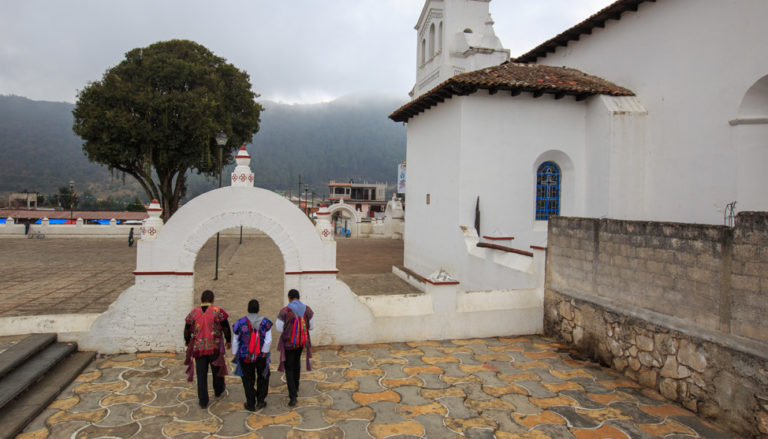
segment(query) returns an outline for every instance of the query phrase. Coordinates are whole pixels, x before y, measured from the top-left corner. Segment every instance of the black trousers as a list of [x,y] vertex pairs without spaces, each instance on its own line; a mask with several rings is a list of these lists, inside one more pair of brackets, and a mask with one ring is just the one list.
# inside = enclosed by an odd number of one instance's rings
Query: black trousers
[[241,369],[243,373],[242,380],[246,399],[246,403],[250,408],[254,408],[256,402],[264,402],[267,396],[269,388],[269,382],[270,372],[266,371],[266,376],[262,376],[267,366],[266,357],[262,357],[251,363],[241,363]]
[[218,358],[219,353],[195,358],[195,363],[197,378],[198,399],[201,405],[207,405],[209,401],[207,379],[208,370],[210,365],[213,377],[213,385],[214,391],[217,396],[221,394],[225,391],[225,378],[218,376],[219,367],[212,364]]
[[301,368],[301,355],[304,348],[299,348],[291,350],[285,350],[285,373],[288,391],[290,398],[296,398],[298,393]]

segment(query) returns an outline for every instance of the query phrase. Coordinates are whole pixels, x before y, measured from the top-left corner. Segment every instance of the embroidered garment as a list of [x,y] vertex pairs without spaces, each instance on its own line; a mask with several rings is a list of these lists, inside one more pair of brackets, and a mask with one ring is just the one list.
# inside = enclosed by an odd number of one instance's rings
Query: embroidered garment
[[[233,344],[234,358],[232,362],[237,365],[234,374],[242,377],[241,362],[251,362],[261,357],[267,357],[267,367],[264,374],[269,374],[270,354],[265,346],[268,337],[267,336],[273,325],[269,319],[256,315],[255,319],[249,319],[249,315],[238,320],[233,326],[233,331],[236,341],[236,350]],[[257,330],[253,331],[255,325]]]
[[221,323],[228,318],[228,314],[222,309],[214,305],[209,305],[204,312],[201,307],[197,307],[191,311],[184,321],[192,326],[192,338],[190,342],[192,346],[192,356],[197,357],[214,354],[220,350],[219,346],[223,340],[223,332]]
[[239,358],[247,358],[256,347],[252,345],[256,338],[258,338],[258,350],[260,353],[258,357],[264,356],[267,352],[263,352],[264,342],[266,338],[266,333],[272,328],[273,324],[268,318],[262,318],[257,324],[257,337],[251,337],[251,330],[252,328],[251,323],[247,317],[243,317],[233,325],[234,336],[238,337],[238,348],[236,354]]
[[307,328],[306,333],[306,342],[304,345],[307,353],[306,358],[306,370],[311,372],[310,358],[312,357],[311,350],[311,338],[308,331],[309,323],[313,316],[313,312],[311,308],[302,303],[298,300],[293,300],[278,313],[278,319],[284,321],[284,329],[280,337],[278,346],[280,351],[281,356],[278,371],[284,371],[285,363],[285,351],[296,349],[303,346],[295,344],[296,340],[292,340],[292,334],[295,328],[303,326],[295,324],[295,319],[302,319],[304,328]]
[[225,345],[223,338],[222,322],[226,321],[228,314],[222,309],[214,305],[209,305],[204,312],[202,307],[197,307],[191,311],[185,319],[185,323],[191,326],[192,329],[191,338],[187,346],[186,357],[184,363],[187,367],[187,377],[190,382],[194,380],[194,370],[192,358],[198,358],[203,356],[212,355],[218,352],[219,354],[213,364],[218,367],[218,376],[226,376],[228,373],[224,358],[225,354]]

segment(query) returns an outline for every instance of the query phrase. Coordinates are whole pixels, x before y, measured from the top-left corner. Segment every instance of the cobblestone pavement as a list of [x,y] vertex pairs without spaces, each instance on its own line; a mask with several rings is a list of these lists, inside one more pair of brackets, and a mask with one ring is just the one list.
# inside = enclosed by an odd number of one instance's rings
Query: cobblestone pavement
[[[126,241],[119,239],[52,239],[36,240],[9,238],[0,241],[0,317],[74,313],[96,313],[105,311],[118,295],[134,283],[133,271],[136,265],[136,247],[129,248]],[[196,296],[205,289],[212,289],[217,292],[219,303],[227,309],[245,309],[248,299],[255,297],[264,298],[273,309],[282,304],[283,270],[282,254],[270,238],[262,235],[245,235],[241,246],[237,237],[223,236],[220,243],[220,261],[219,280],[213,282],[215,262],[215,236],[199,252],[195,267],[195,288]],[[412,293],[418,291],[391,273],[391,265],[403,263],[403,242],[398,240],[367,240],[339,240],[337,246],[339,278],[348,282],[356,294],[379,294]]]
[[273,371],[267,407],[254,413],[243,410],[244,393],[238,377],[227,377],[227,392],[204,409],[198,407],[194,384],[186,382],[182,354],[142,353],[102,357],[93,363],[18,437],[22,439],[115,437],[124,438],[410,438],[616,438],[727,438],[732,437],[677,405],[611,371],[591,363],[573,359],[565,347],[538,336],[323,347],[314,349],[313,372],[303,372],[297,407],[287,407],[287,391],[281,374]]

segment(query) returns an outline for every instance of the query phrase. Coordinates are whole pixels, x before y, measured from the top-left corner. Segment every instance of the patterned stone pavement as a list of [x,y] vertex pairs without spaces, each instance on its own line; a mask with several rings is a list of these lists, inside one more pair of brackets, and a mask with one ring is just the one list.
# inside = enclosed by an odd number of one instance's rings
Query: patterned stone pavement
[[244,393],[238,377],[227,377],[227,392],[204,409],[198,407],[194,384],[185,381],[182,353],[142,353],[102,357],[90,365],[25,431],[19,438],[84,438],[107,437],[132,438],[415,438],[621,438],[730,438],[731,436],[679,406],[603,367],[574,359],[566,348],[540,336],[321,347],[314,349],[313,372],[303,372],[298,407],[287,407],[287,391],[281,373],[272,372],[268,407],[254,413],[243,410]]

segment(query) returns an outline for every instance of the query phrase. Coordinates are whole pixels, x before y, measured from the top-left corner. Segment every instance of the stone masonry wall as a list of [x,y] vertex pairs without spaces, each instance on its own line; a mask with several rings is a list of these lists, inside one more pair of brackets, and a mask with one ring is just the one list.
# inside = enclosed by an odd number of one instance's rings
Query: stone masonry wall
[[586,355],[614,368],[624,374],[745,437],[768,437],[768,330],[765,323],[768,318],[768,213],[739,213],[734,228],[714,226],[557,217],[550,220],[549,227],[545,305],[545,332],[570,344]]

